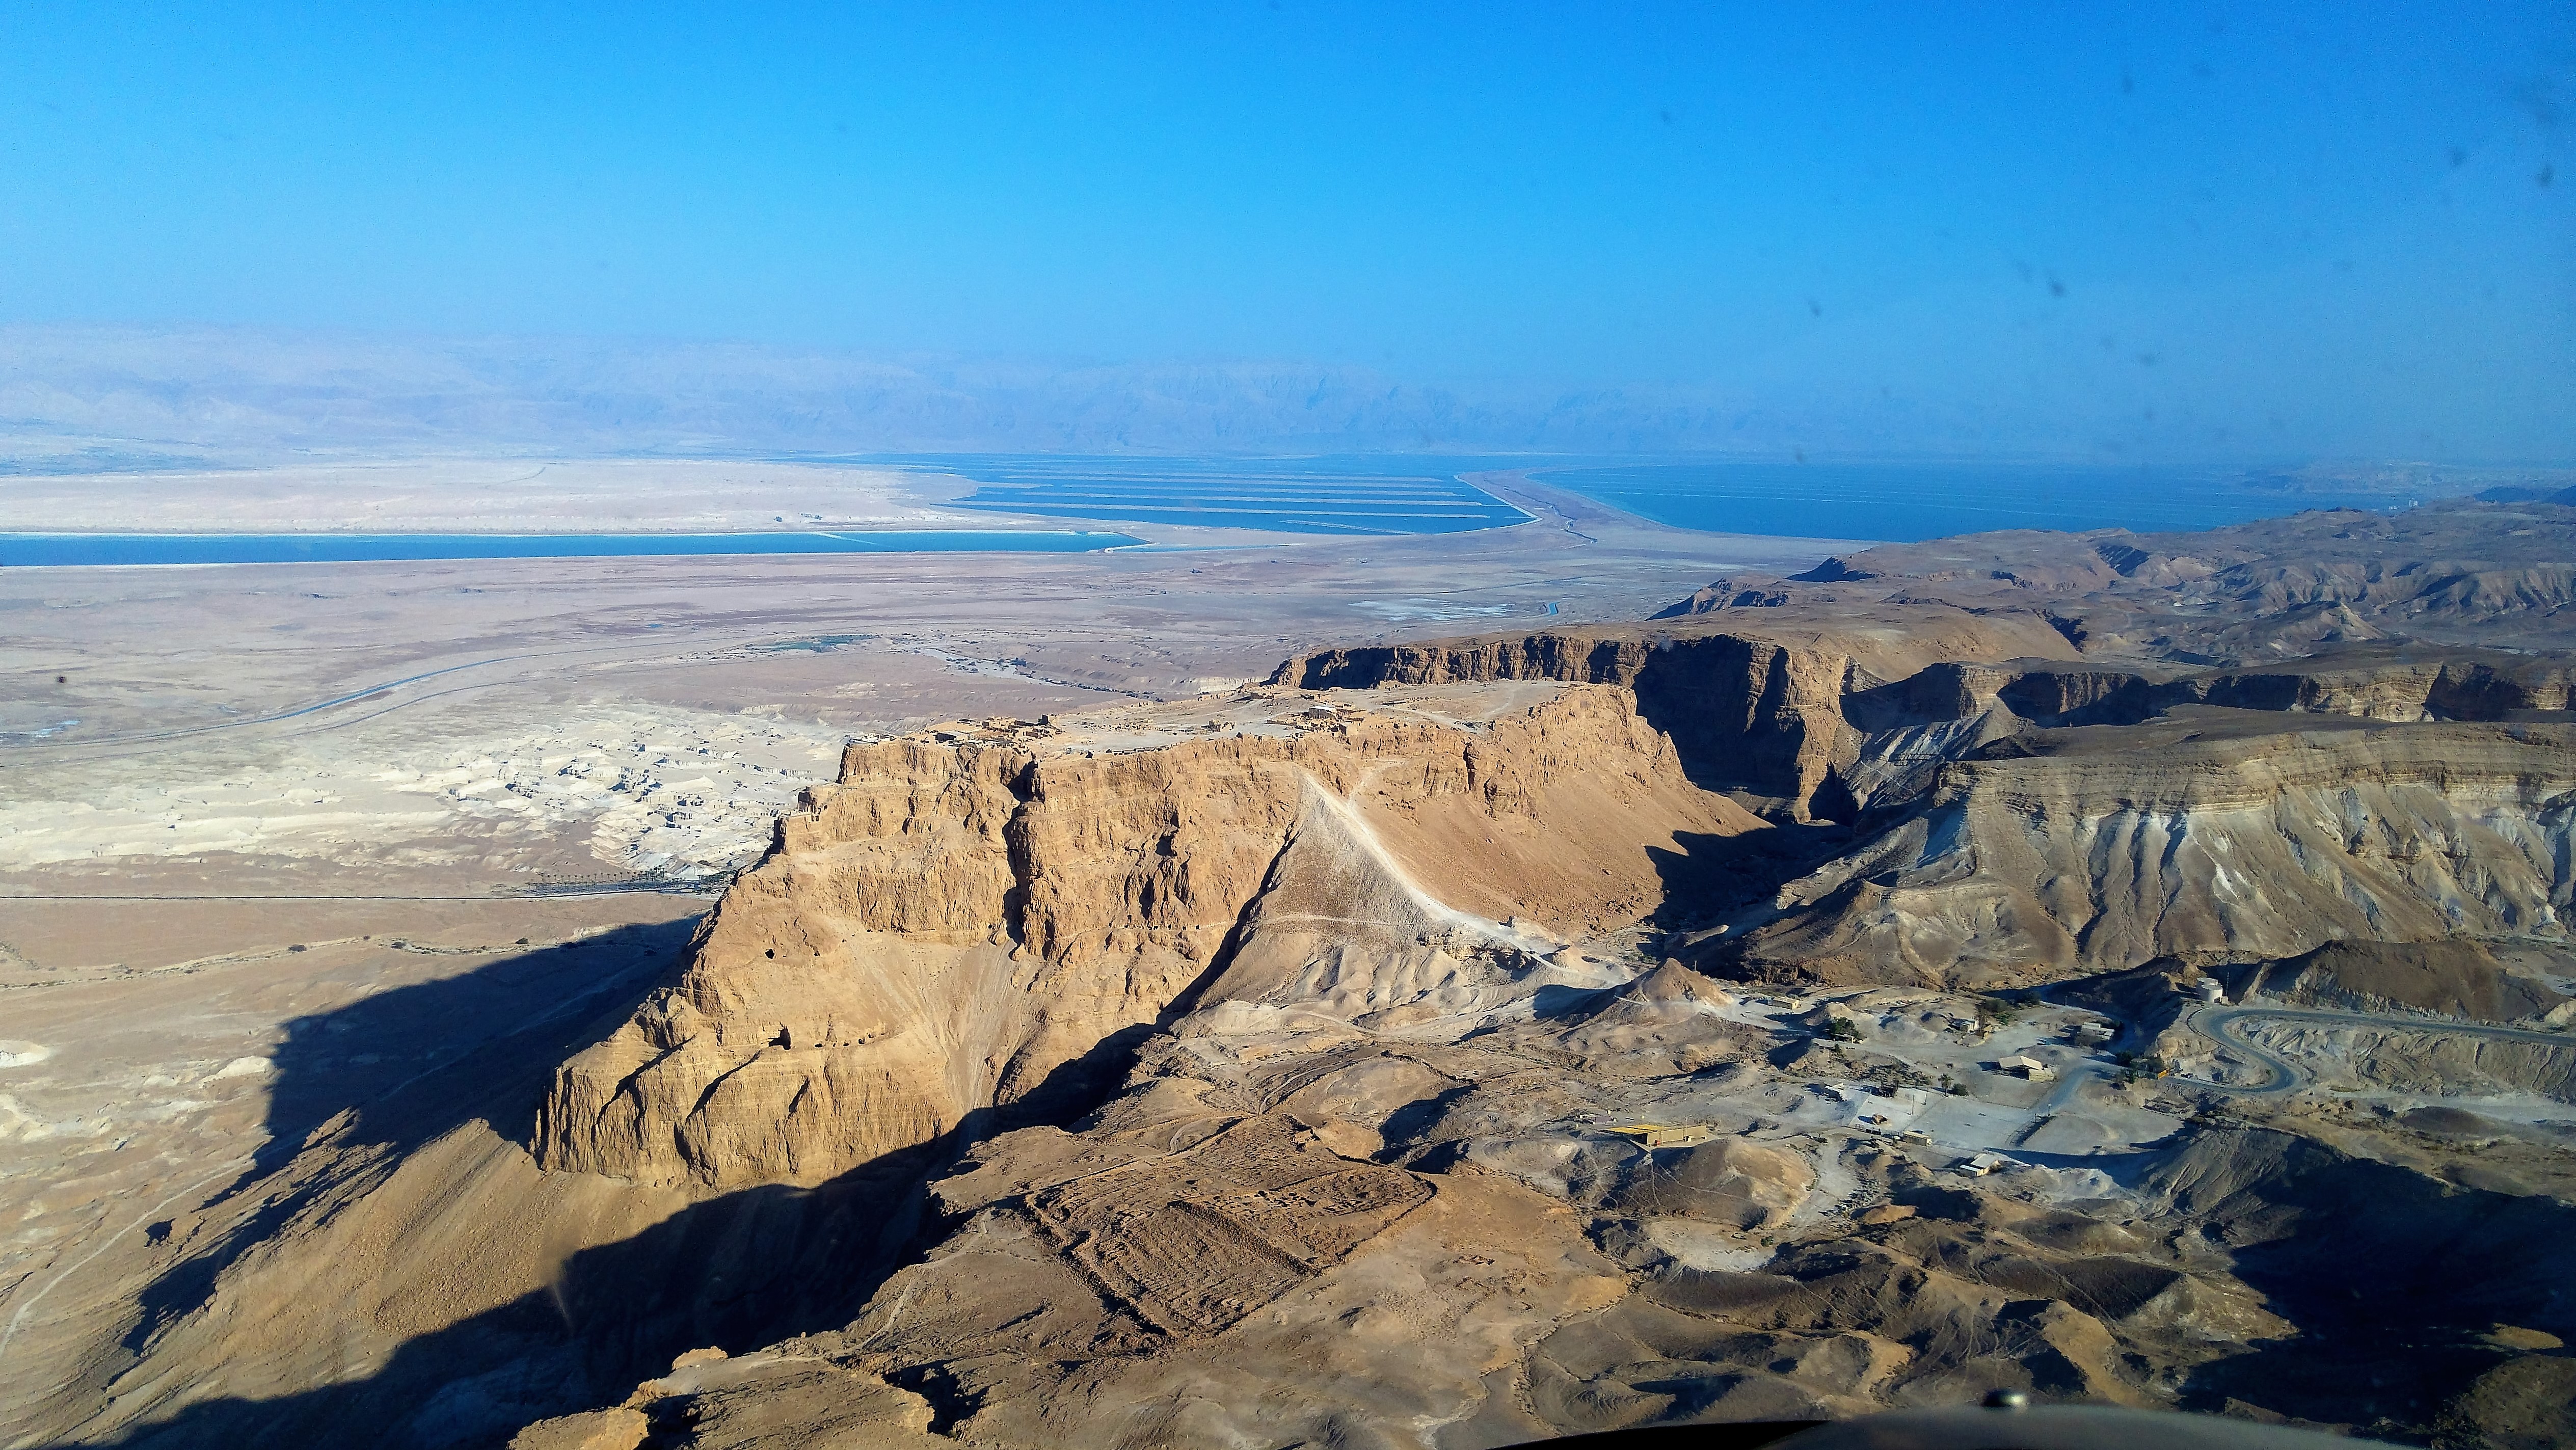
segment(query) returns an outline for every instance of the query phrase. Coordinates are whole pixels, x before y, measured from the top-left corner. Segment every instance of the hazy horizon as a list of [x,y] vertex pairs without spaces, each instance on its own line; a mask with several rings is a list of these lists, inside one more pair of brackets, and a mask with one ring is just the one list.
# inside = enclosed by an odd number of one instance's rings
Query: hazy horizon
[[1550,391],[1528,384],[1473,391],[1394,380],[1367,369],[1294,361],[1221,359],[1069,364],[1050,359],[866,354],[756,344],[596,338],[441,337],[268,329],[0,326],[0,473],[236,466],[315,456],[385,458],[415,455],[796,457],[910,453],[1136,454],[1208,457],[1391,453],[1563,459],[1671,458],[1758,462],[2086,465],[2127,469],[2255,472],[2307,466],[2564,469],[2576,451],[2404,447],[2402,438],[2186,449],[2042,425],[2038,410],[1918,405],[1902,427],[1863,428],[1828,414],[1702,388],[1648,387]]

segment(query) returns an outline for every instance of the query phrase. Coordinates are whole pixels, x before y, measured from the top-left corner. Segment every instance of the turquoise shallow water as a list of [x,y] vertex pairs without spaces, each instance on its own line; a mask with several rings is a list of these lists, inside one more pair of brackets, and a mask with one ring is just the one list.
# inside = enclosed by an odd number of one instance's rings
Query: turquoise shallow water
[[[2292,492],[2211,473],[2065,466],[1796,464],[1406,455],[1272,459],[1031,457],[1000,455],[883,455],[853,460],[963,476],[978,487],[953,506],[1071,521],[1218,526],[1344,536],[1440,534],[1509,526],[1530,516],[1457,475],[1527,468],[1540,481],[1675,528],[1774,536],[1904,541],[2009,528],[2187,530],[2340,505],[2383,509],[2410,501],[2379,495]],[[695,534],[186,534],[0,533],[0,567],[252,563],[319,563],[506,558],[960,552],[1085,552],[1141,545],[1130,533],[1068,530],[818,531]]]
[[1251,459],[974,455],[877,455],[862,461],[912,467],[969,478],[980,486],[954,506],[1021,515],[1361,536],[1463,532],[1525,522],[1530,516],[1454,475],[1498,465],[1491,459],[1405,455]]
[[959,506],[1047,517],[1228,526],[1329,534],[1449,533],[1517,524],[1529,516],[1457,476],[1482,471],[1528,470],[1540,481],[1675,528],[1764,535],[1902,541],[2012,528],[2178,530],[2205,528],[2339,505],[2382,509],[2407,502],[2383,494],[2298,492],[2251,483],[2244,470],[2024,464],[1750,463],[1712,460],[1408,454],[1264,459],[1063,457],[996,455],[876,455],[852,461],[935,471],[972,479],[978,486]]
[[0,533],[0,567],[268,563],[327,563],[471,559],[977,552],[1089,552],[1143,543],[1130,535],[1100,532],[918,531],[852,531],[697,534],[138,534]]
[[1532,477],[1670,527],[1754,534],[1909,542],[1957,534],[2007,529],[2078,530],[2117,527],[2143,532],[2202,529],[2333,506],[2380,508],[2410,502],[2383,494],[2294,492],[2250,484],[2240,476],[2128,468],[2025,465],[1887,465],[1664,462],[1540,467]]

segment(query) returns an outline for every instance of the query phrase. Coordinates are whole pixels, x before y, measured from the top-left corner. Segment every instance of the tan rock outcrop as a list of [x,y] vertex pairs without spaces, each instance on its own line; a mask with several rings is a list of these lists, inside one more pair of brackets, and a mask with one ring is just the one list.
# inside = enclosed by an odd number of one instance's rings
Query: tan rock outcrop
[[[1551,943],[1475,914],[1508,904],[1543,933],[1634,921],[1660,903],[1657,852],[1680,854],[1680,836],[1733,834],[1760,822],[1685,780],[1675,750],[1612,689],[1576,689],[1478,730],[1367,715],[1289,737],[1235,736],[1116,756],[904,741],[852,746],[839,785],[816,788],[780,826],[772,854],[727,893],[679,985],[650,999],[618,1033],[564,1064],[540,1117],[534,1149],[545,1166],[665,1183],[815,1182],[949,1131],[976,1109],[1021,1101],[1120,1030],[1155,1021],[1213,986],[1213,1000],[1284,995],[1353,1015],[1414,1007],[1437,1013],[1475,1000],[1486,948],[1545,951]],[[1584,870],[1565,870],[1569,847],[1584,852]]]
[[648,1419],[639,1409],[617,1407],[545,1420],[525,1427],[510,1439],[510,1450],[634,1450],[643,1443],[649,1431]]

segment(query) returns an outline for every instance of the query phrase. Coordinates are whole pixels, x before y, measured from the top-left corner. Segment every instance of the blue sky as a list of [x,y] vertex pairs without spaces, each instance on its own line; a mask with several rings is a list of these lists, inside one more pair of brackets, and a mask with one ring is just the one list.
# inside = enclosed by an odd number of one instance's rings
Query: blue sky
[[2128,447],[2178,456],[2371,455],[2538,461],[2576,456],[2576,12],[2561,4],[2178,6],[1334,6],[1254,3],[1151,7],[0,6],[0,322],[91,322],[682,339],[1119,361],[1202,358],[1311,359],[1470,390],[1656,389],[1830,421],[1890,449],[1935,424],[2007,451]]

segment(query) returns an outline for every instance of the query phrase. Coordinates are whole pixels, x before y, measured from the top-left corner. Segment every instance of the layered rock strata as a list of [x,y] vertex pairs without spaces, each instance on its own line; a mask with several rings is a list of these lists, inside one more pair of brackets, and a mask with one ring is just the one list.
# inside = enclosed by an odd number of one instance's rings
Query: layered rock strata
[[[1516,716],[1473,728],[1364,716],[1275,735],[1238,735],[1119,755],[907,740],[851,746],[838,784],[812,790],[760,865],[738,880],[712,917],[680,983],[648,1000],[618,1033],[563,1065],[541,1114],[534,1147],[544,1166],[664,1183],[816,1182],[955,1128],[975,1110],[1026,1101],[1105,1042],[1208,995],[1256,999],[1272,992],[1353,1016],[1456,1013],[1475,1002],[1479,955],[1534,963],[1556,937],[1636,920],[1660,903],[1657,848],[1759,827],[1753,817],[1685,780],[1672,746],[1611,689],[1574,689]],[[1487,904],[1532,924],[1508,928],[1472,909]]]
[[2169,958],[2242,961],[2292,957],[2335,939],[2427,942],[2459,934],[2566,937],[2576,879],[2576,728],[2429,726],[2288,733],[1947,764],[1922,805],[1889,830],[1738,920],[1741,958],[1758,976],[2016,987]]
[[1369,689],[1455,682],[1562,680],[1616,685],[1633,692],[1642,716],[1671,735],[1698,780],[1772,802],[1783,820],[1848,819],[1872,804],[1905,801],[1929,787],[1929,768],[2030,728],[2136,724],[2181,707],[2346,715],[2391,722],[2544,720],[2565,715],[2576,695],[2576,658],[2565,654],[2343,650],[2274,664],[2174,671],[2091,662],[2036,614],[2008,611],[1981,617],[1952,616],[1948,630],[1909,627],[1901,649],[1863,628],[1787,633],[1726,632],[1572,631],[1330,651],[1288,660],[1271,683],[1305,689]]
[[2075,651],[2036,611],[2005,611],[1984,617],[1945,610],[1916,613],[1902,630],[1799,631],[1781,634],[1641,629],[1575,631],[1339,650],[1289,659],[1272,677],[1272,685],[1312,690],[1543,679],[1613,685],[1632,692],[1641,715],[1669,735],[1703,783],[1775,799],[1786,819],[1806,821],[1819,790],[1861,751],[1859,732],[1843,717],[1847,697],[1944,662],[1980,658],[2077,658]]

